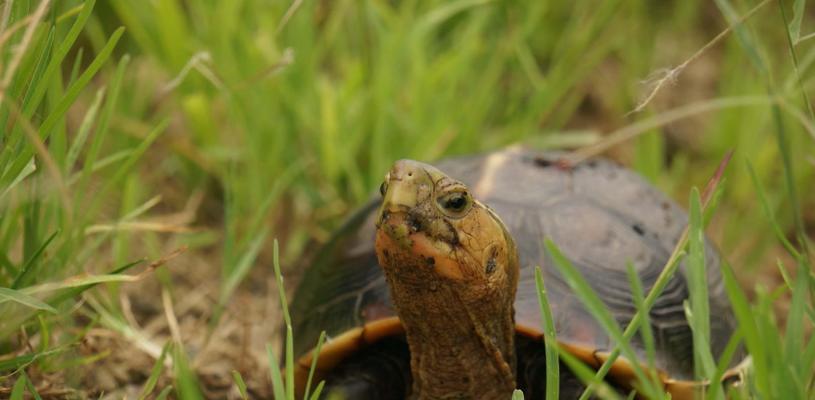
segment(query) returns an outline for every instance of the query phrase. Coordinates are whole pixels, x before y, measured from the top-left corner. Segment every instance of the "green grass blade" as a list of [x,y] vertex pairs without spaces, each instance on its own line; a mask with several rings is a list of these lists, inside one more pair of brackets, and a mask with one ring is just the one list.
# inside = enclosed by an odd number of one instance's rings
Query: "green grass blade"
[[68,109],[75,101],[81,92],[106,62],[124,32],[124,28],[118,28],[111,36],[105,46],[88,67],[67,90],[64,96],[59,103],[43,122],[40,128],[40,137],[44,139],[48,137],[51,131],[59,120],[63,119]]
[[[787,32],[786,41],[793,65],[794,73],[797,79],[799,86],[803,88],[804,84],[801,75],[797,52],[796,51],[795,43],[800,39],[800,28],[801,20],[804,8],[804,0],[795,0],[794,7],[795,7],[792,21],[787,22],[786,11],[782,2],[778,2],[779,12],[783,23],[790,28]],[[800,90],[809,116],[809,122],[815,122],[815,111],[812,106],[809,96],[806,90]]]
[[59,231],[55,231],[37,248],[21,269],[20,273],[14,280],[11,285],[11,289],[17,289],[29,283],[31,274],[33,273],[39,259],[39,258],[47,247],[59,233]]
[[645,305],[645,296],[643,286],[634,266],[630,261],[627,265],[627,273],[635,306],[637,310],[643,317],[641,325],[641,333],[642,339],[646,352],[646,358],[649,366],[652,370],[656,370],[656,354],[654,338],[650,320],[650,314]]
[[314,391],[309,400],[319,400],[322,393],[324,387],[325,381],[321,381],[317,386]]
[[39,105],[45,95],[49,83],[54,75],[60,71],[64,58],[73,47],[76,40],[83,29],[94,8],[96,0],[86,0],[74,23],[69,30],[63,37],[53,56],[50,57],[48,64],[45,70],[35,82],[31,96],[27,98],[23,114],[26,117],[30,117]]
[[[39,131],[40,138],[47,139],[56,125],[63,119],[70,106],[74,103],[81,92],[104,64],[107,60],[125,29],[120,28],[112,35],[107,44],[75,82],[73,82],[59,102],[49,114],[40,126]],[[28,162],[29,158],[33,155],[33,149],[27,148],[17,156],[16,160],[3,176],[3,182],[9,182],[9,176],[16,176],[25,166]]]
[[522,391],[517,389],[515,391],[514,389],[511,399],[514,400],[524,400],[524,395]]
[[796,258],[798,257],[798,250],[790,243],[778,222],[766,196],[766,192],[761,183],[751,162],[747,161],[747,167],[756,193],[763,210],[772,227],[776,237],[788,252]]
[[172,349],[172,342],[168,341],[163,348],[159,357],[154,364],[150,374],[142,389],[141,393],[139,396],[139,400],[145,400],[150,396],[155,388],[159,378],[160,378],[164,368],[164,363],[167,353]]
[[247,386],[240,373],[236,370],[232,370],[232,376],[239,393],[239,394],[243,400],[248,400]]
[[[3,199],[10,192],[21,182],[26,178],[36,171],[36,167],[35,160],[32,158],[19,173],[16,177],[14,177],[10,183],[6,186],[0,194],[0,199]],[[5,163],[0,163],[0,165],[5,165]]]
[[317,361],[322,348],[322,346],[326,339],[326,332],[322,331],[318,339],[317,344],[312,353],[313,355],[310,367],[306,384],[305,391],[303,398],[308,400],[310,397],[309,395],[314,374],[316,370],[317,365]]
[[785,364],[789,366],[793,371],[796,371],[800,380],[810,379],[811,378],[800,374],[809,366],[803,364],[802,355],[802,349],[804,349],[804,339],[807,335],[804,322],[809,320],[806,311],[806,307],[813,304],[810,297],[810,283],[807,277],[810,271],[802,255],[798,260],[798,266],[793,288],[791,302],[787,315],[784,350],[786,354]]
[[545,289],[540,266],[536,266],[535,271],[535,276],[536,292],[542,320],[542,329],[544,333],[544,337],[546,364],[546,400],[556,400],[560,398],[559,393],[560,374],[559,367],[559,358],[556,334],[556,328],[554,324],[554,319]]
[[776,126],[775,134],[779,151],[781,155],[783,168],[785,185],[787,193],[787,199],[793,215],[793,222],[796,229],[796,234],[801,252],[808,255],[807,237],[803,217],[801,211],[800,204],[791,157],[791,151],[789,147],[789,138],[782,119],[779,107],[773,105],[772,110],[773,120]]
[[722,384],[717,384],[717,382],[721,382],[724,375],[727,371],[736,352],[741,344],[742,336],[740,331],[736,330],[729,340],[717,364],[715,373],[710,380],[711,384],[707,386],[707,390],[705,396],[705,400],[725,399],[724,394],[722,391]]
[[602,399],[617,400],[623,400],[622,396],[613,388],[599,376],[581,360],[576,358],[575,356],[566,351],[559,351],[560,358],[573,373],[583,382],[589,387],[591,387],[596,396]]
[[111,118],[116,107],[124,74],[129,63],[130,57],[125,55],[120,60],[108,86],[109,90],[93,137],[88,151],[83,164],[83,169],[81,173],[81,179],[80,190],[84,190],[86,182],[96,166],[100,151],[105,138],[108,133],[108,125]]
[[[627,342],[634,336],[642,323],[643,313],[650,311],[654,304],[674,275],[680,264],[680,260],[685,256],[684,252],[688,239],[687,228],[680,237],[671,255],[645,298],[645,309],[636,312],[622,334]],[[707,183],[702,199],[703,206],[707,206],[713,193],[715,193],[732,156],[732,152],[728,152],[721,161],[717,169]],[[619,355],[621,350],[618,344],[610,353],[597,372],[598,379],[604,378]],[[594,392],[594,387],[588,386],[579,399],[586,400]]]
[[97,210],[100,203],[111,189],[122,182],[127,176],[140,158],[160,135],[163,133],[169,124],[169,119],[163,119],[136,147],[125,161],[115,172],[112,177],[106,180],[104,186],[96,192],[91,204],[86,208],[86,212],[93,214]]
[[283,287],[283,279],[280,266],[279,257],[279,245],[276,238],[273,245],[273,260],[274,270],[276,281],[278,286],[278,290],[280,302],[283,313],[284,318],[284,322],[287,326],[291,326],[291,318],[289,313],[288,304]]
[[73,288],[81,288],[85,291],[87,286],[103,283],[120,282],[134,282],[142,279],[143,276],[118,274],[103,274],[99,275],[77,276],[62,281],[46,283],[27,287],[19,291],[29,295],[40,293],[44,293]]
[[26,377],[27,382],[27,386],[29,393],[33,396],[34,400],[42,400],[42,398],[38,392],[34,384],[25,372],[26,371],[21,371],[22,376]]
[[749,353],[753,359],[753,364],[756,370],[755,376],[758,393],[769,394],[769,383],[767,380],[771,372],[765,369],[767,365],[766,360],[765,348],[757,323],[746,296],[739,285],[730,266],[723,262],[721,268],[726,291],[731,303],[738,322],[739,329],[744,339],[745,344]]
[[220,292],[219,302],[210,324],[216,324],[220,318],[223,308],[226,304],[240,283],[246,276],[253,266],[259,252],[266,240],[268,233],[268,228],[261,231],[255,239],[251,243],[248,248],[240,259],[235,267],[231,269],[229,275],[225,277],[225,281]]
[[801,375],[805,377],[809,377],[805,382],[804,388],[809,388],[810,392],[815,384],[815,337],[810,337],[805,349],[802,355],[802,364],[806,366],[801,372]]
[[[53,47],[57,29],[52,27],[49,31],[46,41],[30,79],[30,82],[42,82],[43,76],[49,63]],[[31,84],[27,89],[21,100],[20,105],[24,110],[30,107],[32,97],[34,93],[36,85]],[[16,154],[12,151],[16,146],[9,145],[2,150],[2,155],[0,155],[0,165],[7,165],[8,160]],[[13,133],[11,139],[13,144],[14,137]]]
[[702,211],[702,225],[703,229],[708,227],[716,212],[720,203],[724,197],[726,184],[727,182],[726,178],[722,178],[721,182],[718,184],[709,197],[709,201],[705,205]]
[[0,371],[4,371],[15,370],[27,365],[33,362],[37,357],[39,353],[35,354],[25,354],[20,356],[16,356],[12,358],[5,360],[0,360]]
[[288,399],[294,399],[294,388],[295,384],[294,379],[294,374],[293,345],[293,334],[291,325],[287,324],[286,328],[285,353],[285,368],[286,390],[286,395]]
[[48,304],[43,302],[38,299],[16,290],[4,287],[0,287],[0,304],[10,301],[38,310],[43,310],[55,314],[59,312]]
[[[64,301],[71,298],[75,298],[83,292],[103,282],[97,282],[86,285],[73,286],[48,299],[49,303],[57,305],[61,304]],[[134,266],[141,264],[144,260],[138,260],[140,261],[131,262],[108,273],[108,275],[117,275],[121,274]]]
[[707,273],[705,263],[705,242],[702,212],[701,197],[698,189],[692,188],[690,196],[690,225],[688,238],[689,248],[687,271],[687,276],[690,308],[691,314],[688,319],[693,331],[694,353],[694,367],[697,380],[708,380],[716,370],[710,348],[709,298],[708,294]]
[[191,369],[184,349],[178,342],[172,346],[173,362],[178,398],[182,400],[202,400],[203,396],[199,388],[200,387],[195,372]]
[[448,2],[434,9],[426,15],[420,18],[416,25],[417,25],[419,31],[431,30],[453,17],[469,9],[490,3],[494,0],[458,0]]
[[[806,0],[794,0],[793,7],[793,16],[792,20],[788,23],[788,29],[789,35],[792,40],[792,43],[796,43],[800,38],[801,25],[804,14]],[[779,6],[783,7],[782,2],[779,2]]]
[[753,39],[749,30],[742,24],[738,24],[739,17],[729,0],[715,0],[715,3],[735,32],[738,40],[753,66],[764,76],[767,72],[767,66]]
[[31,353],[25,354],[8,359],[0,360],[0,371],[14,371],[23,368],[40,359],[45,357],[52,356],[66,352],[68,348],[63,346],[58,348],[53,348],[50,350],[42,352]]
[[65,162],[64,169],[66,172],[70,172],[79,155],[80,152],[84,147],[90,132],[103,98],[104,98],[105,89],[103,88],[98,90],[94,99],[94,100],[89,107],[80,125],[79,130],[75,137],[73,142],[68,151]]
[[156,400],[165,400],[173,390],[173,386],[171,385],[166,387],[159,393],[159,394],[156,398]]
[[276,399],[294,400],[286,397],[286,390],[284,387],[280,368],[277,357],[275,355],[271,345],[268,343],[266,347],[267,351],[267,361],[270,367],[270,373],[274,397]]
[[43,352],[48,350],[50,348],[51,340],[50,336],[51,332],[51,328],[49,322],[41,314],[37,316],[39,324],[39,332],[42,338],[41,342],[39,346],[39,351]]
[[293,348],[293,336],[291,320],[285,293],[279,258],[279,245],[276,238],[273,245],[273,260],[275,276],[278,287],[278,291],[280,298],[281,308],[283,312],[286,329],[285,346],[285,371],[286,393],[287,399],[294,399],[294,371]]
[[28,380],[23,376],[17,379],[17,380],[12,388],[10,396],[10,400],[23,400],[26,386]]
[[629,343],[630,338],[625,338],[623,333],[613,316],[603,302],[577,269],[563,254],[552,240],[548,238],[543,240],[545,247],[558,269],[563,275],[567,283],[588,310],[620,349],[623,355],[630,360],[635,374],[639,382],[645,385],[646,394],[656,398],[660,390],[651,386],[651,381],[638,361],[638,357]]

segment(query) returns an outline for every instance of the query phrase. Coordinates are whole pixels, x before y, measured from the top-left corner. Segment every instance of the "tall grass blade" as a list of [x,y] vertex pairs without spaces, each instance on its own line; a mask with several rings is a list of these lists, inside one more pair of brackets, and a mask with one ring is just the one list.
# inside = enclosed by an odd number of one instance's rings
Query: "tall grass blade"
[[0,304],[10,301],[32,308],[36,310],[41,310],[49,312],[57,315],[58,311],[48,304],[43,302],[38,299],[16,290],[4,287],[0,287]]
[[[62,38],[61,42],[54,53],[49,59],[47,67],[38,80],[34,81],[34,88],[30,97],[26,97],[27,100],[24,105],[23,114],[25,118],[30,118],[33,114],[45,95],[49,84],[54,76],[58,73],[62,66],[62,62],[67,54],[73,47],[76,40],[83,29],[94,8],[96,0],[86,0],[74,23],[66,34]],[[19,131],[15,131],[15,136],[19,135]]]
[[767,356],[765,352],[765,347],[753,311],[750,306],[747,297],[740,287],[730,266],[723,262],[721,266],[722,275],[726,290],[738,322],[739,330],[743,337],[747,349],[753,360],[753,364],[755,369],[755,381],[757,392],[766,395],[770,394],[768,378],[771,372],[767,368]]
[[544,339],[546,363],[546,391],[545,398],[548,400],[556,400],[560,398],[559,393],[560,374],[559,367],[559,358],[556,334],[556,328],[554,324],[554,319],[548,299],[541,272],[540,266],[536,266],[535,271],[535,276],[536,292],[542,320],[542,329],[544,333]]
[[566,351],[559,351],[560,358],[569,369],[583,382],[587,385],[587,390],[591,387],[596,397],[601,399],[616,400],[621,400],[624,398],[620,394],[598,375],[581,360],[577,358],[573,355]]
[[793,288],[791,301],[787,315],[785,335],[784,351],[786,355],[785,364],[795,371],[803,392],[803,382],[812,377],[801,374],[807,370],[808,365],[803,364],[802,351],[805,347],[803,342],[807,335],[804,323],[807,321],[812,321],[807,314],[807,307],[812,307],[813,303],[810,297],[810,281],[808,278],[810,271],[802,254],[797,261],[798,266]]
[[10,400],[23,400],[26,386],[27,384],[27,379],[23,376],[17,379],[17,380],[12,388],[10,396]]
[[21,375],[26,378],[27,382],[27,386],[29,393],[33,396],[34,400],[42,400],[42,398],[35,387],[33,382],[32,381],[24,371],[23,372],[22,370]]
[[709,379],[716,369],[710,349],[710,342],[709,299],[708,293],[707,274],[705,262],[705,242],[702,212],[701,197],[698,189],[692,188],[690,196],[690,221],[688,245],[689,249],[687,269],[687,276],[690,308],[691,314],[688,319],[693,332],[694,364],[695,373],[698,380],[704,380]]
[[17,289],[29,283],[31,275],[34,271],[36,267],[40,257],[48,246],[59,233],[59,231],[55,231],[37,248],[23,266],[18,276],[14,280],[11,285],[11,289]]
[[321,395],[324,388],[325,382],[326,381],[321,381],[317,386],[309,399],[310,400],[317,400],[321,399]]
[[156,400],[165,400],[173,390],[174,389],[172,385],[165,387],[159,394],[156,398]]
[[261,231],[253,240],[246,251],[240,259],[235,267],[231,269],[222,286],[217,307],[211,321],[211,326],[214,326],[219,320],[224,307],[240,283],[250,271],[262,246],[265,242],[268,234],[268,228]]
[[[793,5],[793,16],[792,20],[788,23],[788,34],[793,44],[797,43],[801,37],[800,32],[801,30],[802,20],[804,16],[805,5],[806,1],[804,0],[794,0]],[[779,2],[779,6],[783,8],[783,2]]]
[[156,125],[156,126],[135,148],[130,154],[123,164],[116,170],[112,176],[105,181],[104,186],[97,191],[94,198],[86,209],[86,212],[92,213],[97,210],[100,203],[104,197],[115,186],[124,180],[139,159],[153,143],[165,130],[169,124],[169,119],[164,119]]
[[83,191],[88,180],[97,165],[97,161],[105,138],[108,132],[108,124],[116,107],[125,71],[129,63],[130,57],[126,55],[120,59],[112,78],[108,85],[109,90],[96,127],[94,136],[84,159],[79,190]]
[[276,238],[273,245],[273,258],[274,270],[276,281],[278,286],[278,290],[281,307],[283,312],[284,319],[285,325],[291,325],[291,318],[289,313],[288,304],[283,287],[283,279],[281,271],[279,259],[279,245]]
[[278,360],[271,345],[267,344],[266,348],[267,352],[267,361],[270,367],[270,373],[272,384],[274,399],[281,399],[292,400],[286,397],[286,390],[284,386],[281,372]]
[[[645,308],[636,312],[623,332],[623,336],[627,343],[638,331],[643,319],[643,314],[649,312],[664,289],[675,273],[680,261],[685,255],[684,251],[688,240],[688,229],[686,228],[680,237],[671,255],[647,295],[644,304]],[[706,208],[723,178],[724,173],[732,157],[733,151],[729,151],[723,158],[713,175],[708,181],[702,196],[702,204]],[[619,345],[615,345],[597,372],[598,379],[603,379],[610,370],[612,365],[622,351]],[[594,386],[588,386],[579,399],[584,400],[588,399],[594,391]]]
[[94,99],[87,111],[80,125],[78,132],[75,137],[73,142],[68,151],[65,161],[64,170],[69,173],[78,158],[80,152],[84,147],[90,132],[103,98],[104,98],[105,89],[103,88],[98,90]]
[[233,380],[238,390],[239,394],[243,400],[248,400],[247,386],[241,375],[237,370],[233,370],[232,373]]
[[760,203],[765,214],[774,231],[776,237],[784,247],[793,257],[798,258],[799,254],[797,249],[793,245],[787,238],[776,218],[767,198],[766,193],[759,179],[751,162],[747,160],[747,167],[757,195]]
[[[312,361],[310,366],[306,384],[305,391],[303,398],[308,400],[310,397],[309,395],[314,374],[316,370],[317,365],[317,361],[322,348],[322,346],[326,339],[326,332],[322,331],[318,340],[317,344],[312,353],[313,354]],[[323,382],[319,383],[322,385]]]
[[66,352],[68,348],[64,346],[57,348],[52,348],[51,350],[39,352],[25,354],[8,359],[0,360],[0,371],[14,371],[25,367],[36,361],[45,357],[52,356]]
[[646,357],[649,368],[656,371],[656,357],[655,342],[650,320],[650,312],[647,311],[645,304],[645,296],[643,286],[634,266],[630,261],[627,266],[627,273],[635,306],[637,310],[643,317],[641,325],[641,336],[646,352]]
[[[107,44],[83,73],[73,82],[59,102],[49,114],[40,126],[39,131],[40,138],[47,139],[58,122],[64,118],[65,114],[96,73],[105,63],[115,47],[119,39],[124,32],[124,28],[119,28],[110,38]],[[4,176],[3,182],[8,182],[8,176],[16,176],[28,162],[29,158],[33,155],[33,149],[25,149],[18,157]]]
[[545,238],[543,243],[550,256],[570,287],[587,309],[613,340],[622,353],[629,361],[639,382],[643,384],[646,391],[645,395],[649,395],[655,398],[661,390],[652,386],[649,378],[638,361],[638,357],[629,343],[630,338],[626,338],[613,316],[603,302],[573,264],[563,254],[551,239]]
[[741,345],[742,337],[741,332],[737,330],[730,338],[717,363],[715,372],[710,380],[705,393],[705,399],[708,400],[722,399],[726,398],[722,389],[724,383],[720,384],[731,363],[732,360]]
[[[58,305],[64,301],[71,298],[75,298],[83,292],[103,282],[97,282],[86,285],[72,286],[54,296],[49,298],[48,301],[53,304]],[[134,266],[141,264],[143,260],[132,262],[111,271],[106,275],[118,275],[125,272]]]
[[781,115],[780,108],[776,105],[772,105],[772,114],[773,120],[776,126],[775,132],[779,151],[781,155],[787,196],[793,216],[793,222],[796,229],[797,240],[802,253],[809,256],[806,232],[800,206],[794,172],[788,135],[786,128]]
[[[800,27],[804,6],[804,0],[796,0],[794,6],[795,7],[792,21],[787,23],[786,11],[783,2],[779,1],[778,5],[782,22],[790,28],[785,36],[788,48],[793,64],[795,76],[800,87],[804,87],[804,83],[802,79],[799,65],[798,56],[795,48],[795,44],[800,38]],[[815,122],[815,110],[813,110],[812,105],[806,90],[800,90],[810,118],[810,122]]]
[[159,378],[160,378],[164,368],[164,362],[168,353],[172,348],[172,342],[168,341],[163,348],[160,355],[154,364],[150,374],[147,380],[143,386],[142,390],[139,396],[139,400],[145,400],[151,395],[155,388]]
[[172,347],[174,372],[175,376],[175,382],[177,387],[176,392],[180,400],[202,400],[203,396],[200,390],[200,385],[195,373],[191,368],[188,361],[186,353],[180,343],[175,343]]

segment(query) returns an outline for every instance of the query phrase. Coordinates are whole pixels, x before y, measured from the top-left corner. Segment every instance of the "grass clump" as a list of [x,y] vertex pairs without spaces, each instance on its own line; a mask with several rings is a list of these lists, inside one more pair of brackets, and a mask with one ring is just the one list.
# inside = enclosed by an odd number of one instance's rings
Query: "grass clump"
[[[815,122],[808,93],[813,85],[813,24],[802,1],[620,1],[506,2],[473,0],[289,2],[237,1],[10,1],[0,4],[0,216],[0,391],[0,396],[18,397],[39,391],[37,384],[58,375],[69,388],[84,386],[73,366],[98,366],[116,355],[102,349],[82,350],[101,331],[114,332],[148,358],[139,388],[144,396],[195,398],[208,395],[202,356],[237,338],[219,336],[236,317],[229,309],[247,298],[264,298],[262,265],[294,265],[373,192],[387,166],[400,157],[427,160],[482,151],[520,142],[546,147],[582,148],[568,155],[577,159],[603,151],[628,163],[663,190],[682,199],[732,148],[737,166],[728,173],[728,190],[691,201],[690,245],[681,242],[665,271],[668,276],[687,257],[694,287],[687,310],[693,323],[700,377],[717,381],[727,363],[708,356],[701,230],[705,226],[733,268],[724,268],[725,281],[741,327],[725,354],[735,354],[740,340],[752,357],[747,381],[733,396],[806,398],[813,385],[811,231],[814,217],[812,150],[815,145]],[[647,311],[656,298],[630,278],[640,316],[621,332],[606,324],[622,342],[610,359],[628,351],[624,343],[639,333],[648,344]],[[271,378],[267,374],[249,375],[256,367],[235,362],[222,370],[242,398],[256,396]],[[225,352],[234,358],[276,365],[262,344]],[[678,65],[657,90],[639,87],[637,81],[666,65]],[[197,267],[177,272],[157,269],[177,249],[187,246],[184,261]],[[562,353],[558,355],[598,388],[609,363],[596,375]],[[149,281],[157,285],[134,296],[122,283]],[[166,306],[180,310],[175,338]],[[277,344],[271,329],[246,335]],[[199,292],[204,311],[184,304]],[[643,391],[657,396],[655,385],[644,381]],[[272,251],[271,237],[286,245]],[[721,398],[716,387],[705,396]],[[552,385],[547,397],[558,397]]]

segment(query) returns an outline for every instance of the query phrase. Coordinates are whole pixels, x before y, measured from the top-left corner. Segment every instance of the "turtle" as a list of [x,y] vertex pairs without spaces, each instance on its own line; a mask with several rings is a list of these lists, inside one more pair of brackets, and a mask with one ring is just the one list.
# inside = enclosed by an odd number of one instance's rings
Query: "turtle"
[[[291,305],[295,343],[297,391],[303,392],[313,357],[317,356],[315,378],[325,381],[324,393],[338,393],[349,399],[509,399],[515,388],[523,390],[526,399],[543,399],[545,391],[546,367],[541,317],[533,270],[540,266],[560,347],[593,368],[599,367],[615,344],[567,284],[544,245],[544,238],[550,238],[583,276],[624,328],[636,312],[626,268],[631,264],[647,291],[653,286],[687,224],[687,216],[680,206],[632,171],[609,159],[595,158],[569,166],[561,164],[563,153],[515,147],[483,154],[458,157],[431,165],[409,160],[398,160],[386,175],[378,196],[350,217],[319,252],[304,273]],[[680,265],[649,313],[656,351],[655,363],[665,388],[676,399],[691,399],[701,383],[693,382],[693,340],[683,304],[689,295],[685,264]],[[705,237],[710,323],[712,356],[719,358],[737,326],[723,286],[718,251]],[[636,336],[632,342],[639,360],[617,359],[607,380],[622,392],[633,388],[632,362],[644,362],[646,351],[642,338]],[[577,398],[585,387],[568,368],[560,367],[560,398]],[[316,356],[311,348],[323,330],[329,338]]]

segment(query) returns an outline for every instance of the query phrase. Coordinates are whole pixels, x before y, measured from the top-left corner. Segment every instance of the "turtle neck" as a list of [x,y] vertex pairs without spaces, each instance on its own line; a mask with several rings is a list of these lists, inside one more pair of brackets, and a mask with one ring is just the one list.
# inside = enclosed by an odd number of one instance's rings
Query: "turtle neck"
[[501,299],[505,294],[483,294],[478,298],[465,298],[452,286],[429,282],[420,286],[405,285],[404,281],[396,284],[388,277],[394,302],[405,329],[411,356],[411,367],[413,382],[410,399],[508,399],[515,387],[514,314],[512,299]]

